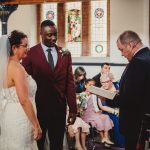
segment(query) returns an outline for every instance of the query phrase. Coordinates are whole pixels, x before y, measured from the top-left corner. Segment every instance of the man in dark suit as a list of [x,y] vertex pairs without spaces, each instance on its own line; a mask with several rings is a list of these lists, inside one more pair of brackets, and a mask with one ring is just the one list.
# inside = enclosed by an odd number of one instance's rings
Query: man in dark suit
[[96,87],[101,87],[101,83],[100,80],[101,74],[106,73],[110,71],[110,64],[106,62],[101,64],[101,69],[100,73],[99,73],[92,78],[93,80],[94,78],[95,84]]
[[129,62],[121,78],[120,83],[119,93],[116,95],[113,101],[107,101],[108,106],[109,105],[113,105],[112,104],[120,107],[120,115],[119,113],[120,127],[121,132],[125,137],[125,149],[128,150],[136,150],[137,144],[144,142],[142,138],[142,141],[139,137],[143,119],[145,114],[150,112],[149,105],[150,107],[150,52],[149,48],[144,46],[138,34],[132,31],[124,31],[119,37],[117,41],[117,46],[123,56],[128,59]]
[[32,47],[28,53],[28,57],[23,60],[23,64],[26,70],[35,80],[37,84],[37,90],[35,100],[36,100],[37,114],[42,130],[42,138],[38,142],[38,146],[39,150],[44,150],[44,145],[46,133],[48,130],[48,135],[50,142],[50,150],[62,150],[63,144],[63,140],[65,128],[66,120],[66,106],[68,103],[69,109],[69,113],[68,122],[73,124],[76,118],[77,109],[76,107],[76,103],[75,88],[72,70],[72,65],[71,56],[70,52],[56,45],[57,35],[57,30],[55,25],[51,20],[46,20],[41,23],[41,36],[42,42]]

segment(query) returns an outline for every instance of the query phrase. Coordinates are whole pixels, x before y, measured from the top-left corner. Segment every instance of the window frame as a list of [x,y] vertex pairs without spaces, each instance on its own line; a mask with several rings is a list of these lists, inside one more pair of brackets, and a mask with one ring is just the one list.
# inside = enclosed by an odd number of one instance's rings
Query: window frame
[[[80,57],[76,57],[72,56],[72,61],[76,63],[94,63],[107,61],[108,63],[110,60],[110,0],[107,0],[107,56],[105,57],[98,57],[88,56],[89,52],[90,54],[89,48],[90,50],[90,41],[89,43],[90,37],[89,38],[90,32],[90,28],[89,24],[90,23],[86,23],[87,26],[85,27],[84,21],[85,23],[85,18],[87,22],[91,21],[90,20],[90,9],[87,7],[90,7],[90,1],[83,1],[82,4],[82,9],[83,11],[86,7],[89,10],[87,15],[87,11],[86,14],[82,11],[82,41],[81,39],[82,45],[81,55]],[[64,21],[64,22],[60,28],[58,25],[58,37],[57,44],[63,47],[65,47],[66,43],[65,42],[65,31],[61,29],[64,28],[65,30],[65,2],[63,3],[59,3],[58,1],[57,5],[58,3],[57,9],[62,10],[61,12],[57,10],[57,15],[58,21],[60,18],[62,22],[63,19]],[[40,26],[42,11],[42,4],[38,4],[37,7],[37,42],[40,42]],[[85,32],[84,28],[88,29],[88,32]],[[64,13],[60,15],[62,16],[60,17],[59,13]],[[63,33],[59,33],[60,30]],[[57,22],[59,25],[60,21]],[[62,9],[58,9],[60,8],[62,8]],[[85,17],[86,15],[88,16],[86,17]],[[88,46],[88,51],[87,49]],[[62,37],[63,35],[64,37]],[[85,37],[87,38],[84,38]]]

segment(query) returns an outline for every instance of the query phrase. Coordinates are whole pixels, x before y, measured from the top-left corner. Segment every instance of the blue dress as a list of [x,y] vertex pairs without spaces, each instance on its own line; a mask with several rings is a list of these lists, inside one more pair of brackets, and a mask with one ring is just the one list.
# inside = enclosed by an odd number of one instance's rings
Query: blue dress
[[[111,120],[113,121],[114,125],[113,130],[112,128],[113,135],[112,133],[112,138],[114,142],[116,147],[123,148],[125,147],[125,140],[123,134],[122,136],[119,130],[119,117],[111,113],[109,113],[105,111],[103,111],[104,114],[108,114]],[[113,83],[116,89],[116,91],[119,87],[119,86],[118,82],[115,82]],[[107,106],[106,101],[102,101],[102,105],[105,106]]]

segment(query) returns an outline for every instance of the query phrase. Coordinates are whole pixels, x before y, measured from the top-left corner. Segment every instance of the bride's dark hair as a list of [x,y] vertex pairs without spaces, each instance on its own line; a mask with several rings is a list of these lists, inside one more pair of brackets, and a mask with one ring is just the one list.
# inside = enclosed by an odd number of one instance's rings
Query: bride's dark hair
[[15,30],[13,31],[12,31],[10,35],[8,37],[10,44],[10,56],[13,55],[14,55],[12,50],[12,46],[15,45],[17,47],[19,47],[20,43],[21,45],[21,41],[23,38],[27,38],[27,35],[20,31],[16,30]]

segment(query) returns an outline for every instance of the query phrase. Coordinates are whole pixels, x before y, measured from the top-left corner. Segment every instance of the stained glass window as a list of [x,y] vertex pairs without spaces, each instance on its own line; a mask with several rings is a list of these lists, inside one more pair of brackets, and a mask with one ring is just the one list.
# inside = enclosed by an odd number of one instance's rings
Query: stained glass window
[[57,3],[44,3],[46,4],[42,4],[42,8],[43,12],[42,10],[41,22],[42,21],[46,19],[52,20],[57,26]]
[[101,0],[97,1],[91,1],[91,56],[94,57],[106,57],[108,52],[107,51],[108,48],[107,47],[108,38],[107,35],[107,0]]
[[[73,57],[87,56],[94,57],[107,57],[108,55],[109,39],[108,26],[109,28],[108,16],[109,10],[107,10],[109,0],[93,0],[95,1],[83,2],[82,1],[76,2],[66,2],[63,7],[65,11],[63,12],[64,14],[59,13],[57,9],[58,5],[58,3],[48,3],[42,4],[42,9],[41,22],[45,19],[49,19],[53,21],[57,26],[57,19],[58,19],[57,15],[65,15],[65,19],[64,21],[65,25],[64,30],[65,34],[60,34],[64,40],[63,42],[65,46],[71,53]],[[84,9],[85,7],[85,10],[81,10]],[[58,31],[61,32],[61,30]]]
[[69,2],[71,3],[66,3],[65,8],[66,8],[65,17],[65,22],[66,26],[65,35],[66,47],[71,51],[72,55],[72,56],[76,57],[81,56],[81,46],[82,48],[81,44],[82,44],[81,42],[82,36],[81,32],[82,34],[82,15],[81,11],[82,13],[81,6],[81,2]]

